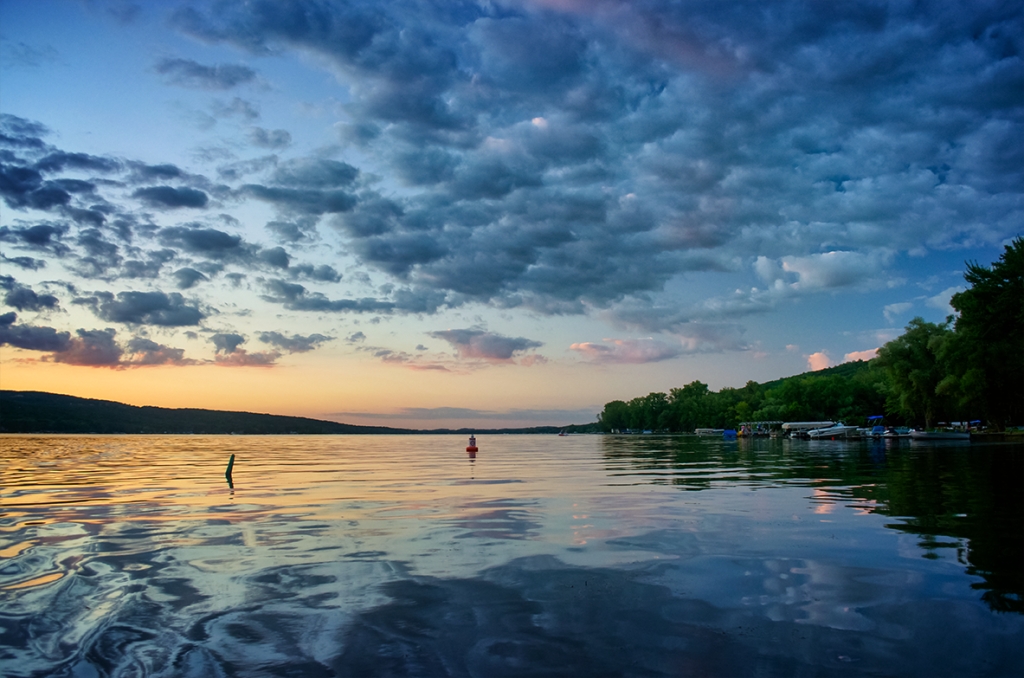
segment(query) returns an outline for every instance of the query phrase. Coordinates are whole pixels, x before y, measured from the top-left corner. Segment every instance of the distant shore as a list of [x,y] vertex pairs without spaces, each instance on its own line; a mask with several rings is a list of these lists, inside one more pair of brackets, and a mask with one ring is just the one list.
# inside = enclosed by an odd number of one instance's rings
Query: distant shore
[[0,434],[99,434],[204,435],[310,435],[353,434],[368,435],[471,434],[544,434],[598,432],[597,424],[498,429],[470,428],[426,430],[355,425],[309,418],[255,413],[186,408],[178,409],[129,405],[112,401],[89,399],[47,392],[2,390],[0,394]]

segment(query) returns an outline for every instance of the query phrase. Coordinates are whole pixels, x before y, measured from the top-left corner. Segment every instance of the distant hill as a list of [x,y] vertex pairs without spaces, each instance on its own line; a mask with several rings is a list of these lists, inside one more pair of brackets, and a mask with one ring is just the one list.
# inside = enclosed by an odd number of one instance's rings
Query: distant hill
[[111,401],[88,399],[43,392],[2,390],[0,394],[0,433],[122,433],[139,434],[349,434],[414,433],[407,429],[352,425],[306,418],[264,414],[196,409],[176,409],[134,406]]
[[561,427],[541,427],[510,429],[438,429],[430,431],[372,426],[360,426],[307,418],[254,413],[195,409],[175,409],[145,406],[139,407],[111,401],[81,398],[44,392],[1,390],[0,395],[0,433],[41,433],[166,434],[237,434],[260,435],[287,434],[345,434],[506,433],[556,433],[562,430],[584,432],[597,425]]

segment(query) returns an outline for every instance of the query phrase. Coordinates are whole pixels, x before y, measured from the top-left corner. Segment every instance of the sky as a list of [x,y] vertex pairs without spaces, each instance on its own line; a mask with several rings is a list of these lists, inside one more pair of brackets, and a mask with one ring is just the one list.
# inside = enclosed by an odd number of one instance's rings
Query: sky
[[789,2],[541,0],[338,2],[257,0],[224,2],[0,0],[0,386],[146,405],[252,411],[407,428],[555,426],[594,421],[605,404],[703,381],[714,390],[776,379],[871,356],[915,317],[942,322],[969,260],[989,265],[1024,228],[1024,4],[1017,2]]

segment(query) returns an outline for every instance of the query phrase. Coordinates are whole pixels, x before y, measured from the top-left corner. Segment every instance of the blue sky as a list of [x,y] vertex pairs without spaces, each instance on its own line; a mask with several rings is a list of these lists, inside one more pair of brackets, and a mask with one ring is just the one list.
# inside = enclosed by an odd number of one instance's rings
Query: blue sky
[[1024,71],[1021,4],[974,2],[315,2],[94,2],[4,0],[0,2],[0,112],[2,116],[0,378],[3,388],[52,391],[150,405],[250,410],[411,427],[559,424],[590,422],[605,403],[704,380],[714,389],[773,379],[871,354],[915,316],[941,321],[968,259],[990,264],[1022,229]]

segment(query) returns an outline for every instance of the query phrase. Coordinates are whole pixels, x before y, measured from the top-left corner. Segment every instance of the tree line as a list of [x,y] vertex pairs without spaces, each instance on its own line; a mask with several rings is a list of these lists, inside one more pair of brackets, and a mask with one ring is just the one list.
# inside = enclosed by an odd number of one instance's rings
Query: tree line
[[742,388],[724,388],[715,393],[699,380],[666,393],[653,393],[627,401],[607,402],[597,421],[603,431],[631,429],[687,433],[697,428],[732,428],[744,421],[796,421],[839,420],[851,423],[866,423],[868,416],[883,415],[887,424],[931,427],[941,422],[976,420],[998,430],[1024,423],[1024,240],[1018,235],[991,268],[968,261],[965,280],[971,287],[954,295],[950,303],[958,313],[937,324],[914,318],[900,337],[884,345],[873,360],[849,363],[764,384],[750,381]]

